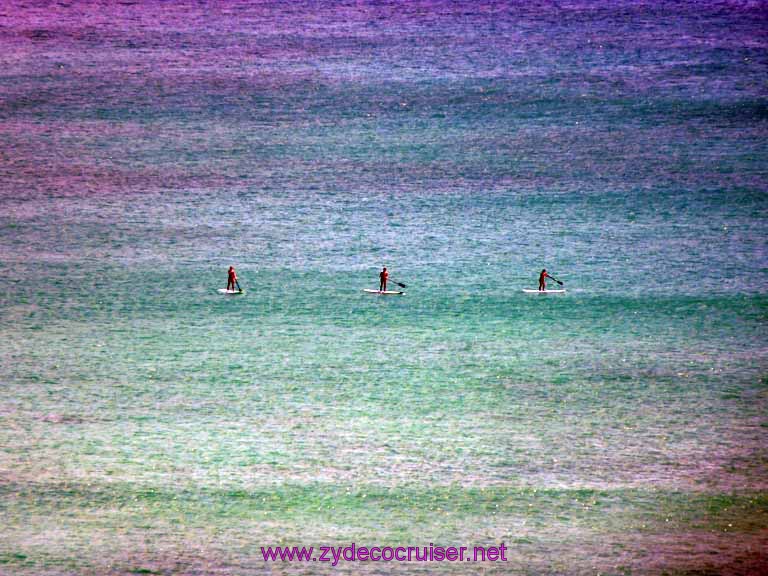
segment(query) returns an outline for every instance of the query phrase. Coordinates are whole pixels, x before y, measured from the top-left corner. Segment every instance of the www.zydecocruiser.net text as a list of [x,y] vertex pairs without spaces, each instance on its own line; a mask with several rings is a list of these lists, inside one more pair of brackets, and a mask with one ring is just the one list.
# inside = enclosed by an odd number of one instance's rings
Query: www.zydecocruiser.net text
[[471,548],[464,546],[437,546],[431,543],[427,546],[396,546],[361,546],[354,543],[348,546],[290,547],[261,547],[263,561],[304,562],[327,562],[334,566],[343,561],[349,562],[362,561],[385,562],[488,562],[508,561],[506,555],[508,548],[503,542],[498,546],[475,546]]

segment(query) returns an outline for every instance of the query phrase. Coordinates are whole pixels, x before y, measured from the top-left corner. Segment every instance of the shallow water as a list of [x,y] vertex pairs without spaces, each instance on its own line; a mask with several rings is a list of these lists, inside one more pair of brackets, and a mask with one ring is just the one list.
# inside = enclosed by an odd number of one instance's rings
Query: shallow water
[[[29,3],[0,12],[0,376],[2,382],[0,480],[8,501],[0,560],[20,571],[80,570],[65,559],[85,556],[97,572],[103,557],[117,573],[145,564],[167,571],[212,557],[211,571],[257,565],[237,529],[266,545],[282,539],[319,544],[362,535],[415,545],[431,537],[474,543],[522,539],[512,571],[544,573],[705,569],[714,561],[674,549],[735,521],[706,499],[746,493],[738,542],[764,535],[765,508],[768,227],[765,3],[758,2],[313,3],[312,8],[271,3]],[[62,528],[58,538],[32,527],[59,514],[47,498],[58,492],[80,528]],[[611,502],[596,517],[559,509],[586,489]],[[383,264],[407,287],[403,297],[367,296]],[[147,496],[150,489],[183,503],[187,527],[169,536],[160,525],[181,513]],[[564,295],[525,295],[543,267],[566,284]],[[261,509],[248,497],[285,494],[267,524],[254,521]],[[603,522],[622,552],[591,561]],[[233,299],[219,295],[229,265],[235,265],[246,294]],[[707,544],[729,562],[742,553],[725,532]],[[493,515],[478,490],[495,490]],[[554,491],[544,505],[526,490]],[[146,532],[158,539],[157,550],[139,544]],[[647,547],[659,547],[659,561],[643,559]],[[187,559],[182,549],[199,537],[197,552]],[[244,515],[227,527],[230,509]],[[118,524],[131,532],[111,540]],[[197,508],[210,497],[215,513]],[[140,506],[122,515],[104,510]],[[690,516],[704,523],[689,533]]]

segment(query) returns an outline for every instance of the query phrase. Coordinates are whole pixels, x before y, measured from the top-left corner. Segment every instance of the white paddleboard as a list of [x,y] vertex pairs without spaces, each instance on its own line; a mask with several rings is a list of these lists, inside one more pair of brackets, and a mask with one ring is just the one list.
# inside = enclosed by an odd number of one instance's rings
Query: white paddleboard
[[363,289],[364,292],[368,293],[384,295],[404,295],[405,293],[406,292],[400,291],[383,291],[371,289]]
[[222,294],[229,295],[241,295],[245,293],[244,289],[239,291],[238,290],[218,289],[218,292]]
[[564,293],[567,291],[564,289],[549,289],[545,290],[529,289],[523,289],[524,294],[525,293],[541,294],[558,293]]

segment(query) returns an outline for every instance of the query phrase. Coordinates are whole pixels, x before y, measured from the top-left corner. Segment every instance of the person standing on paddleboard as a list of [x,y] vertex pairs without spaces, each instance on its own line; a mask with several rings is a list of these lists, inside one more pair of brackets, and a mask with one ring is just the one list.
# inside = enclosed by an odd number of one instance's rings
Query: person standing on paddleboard
[[383,267],[383,270],[379,273],[380,279],[380,288],[379,290],[384,293],[387,289],[387,283],[389,274],[386,267]]
[[539,281],[539,285],[538,290],[541,291],[545,291],[546,289],[546,278],[550,278],[554,280],[547,272],[546,269],[543,269],[540,274]]
[[235,286],[237,285],[238,290],[240,289],[236,273],[234,267],[230,265],[228,272],[227,290],[235,291]]

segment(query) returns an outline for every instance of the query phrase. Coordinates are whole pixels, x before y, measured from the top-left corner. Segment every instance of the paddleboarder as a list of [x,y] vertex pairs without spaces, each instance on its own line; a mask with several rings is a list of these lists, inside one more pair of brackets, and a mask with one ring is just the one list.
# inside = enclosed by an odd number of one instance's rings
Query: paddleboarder
[[545,291],[546,289],[546,278],[550,278],[554,280],[547,272],[546,269],[542,269],[542,270],[539,277],[539,285],[538,290],[541,291]]
[[387,283],[389,275],[389,274],[386,267],[383,267],[383,270],[381,271],[379,275],[380,279],[380,286],[379,290],[384,293],[387,289]]
[[239,285],[236,273],[234,267],[230,265],[228,272],[227,290],[235,291],[236,284],[238,291],[242,291]]

